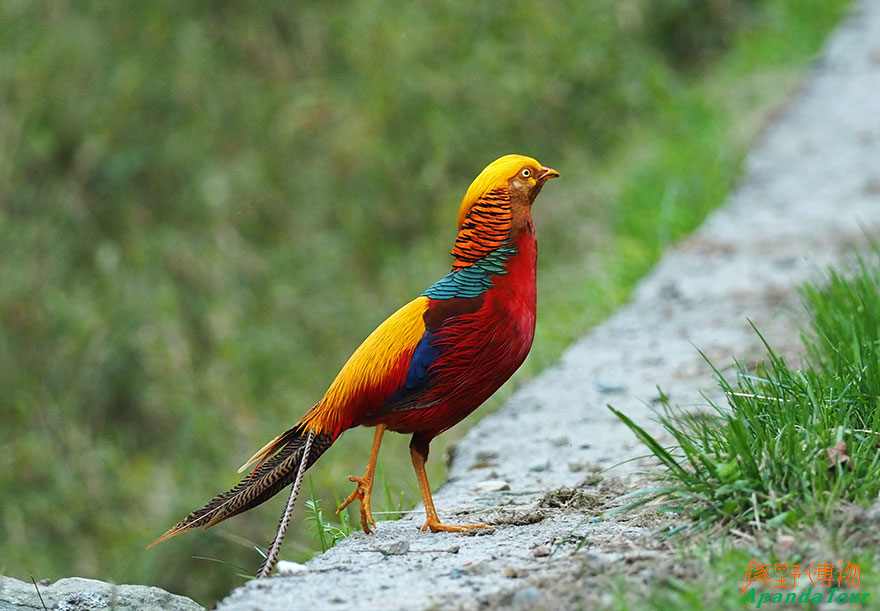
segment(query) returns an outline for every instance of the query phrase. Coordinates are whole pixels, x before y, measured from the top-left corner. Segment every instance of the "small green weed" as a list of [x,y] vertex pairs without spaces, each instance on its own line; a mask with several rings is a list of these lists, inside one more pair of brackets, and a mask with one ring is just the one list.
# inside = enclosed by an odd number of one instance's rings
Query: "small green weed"
[[405,512],[405,508],[411,507],[415,504],[406,500],[404,491],[399,491],[397,503],[394,500],[390,485],[387,480],[384,470],[380,470],[380,476],[382,487],[383,495],[385,502],[385,510],[380,512],[373,512],[377,515],[385,515],[384,519],[391,520],[401,519]]
[[307,519],[312,522],[311,530],[314,534],[314,539],[320,543],[322,553],[333,547],[341,540],[350,535],[352,531],[347,511],[340,512],[340,523],[334,524],[325,520],[319,501],[316,495],[311,476],[309,480],[310,492],[310,498],[306,501]]
[[[339,513],[340,522],[336,524],[325,520],[322,508],[316,494],[311,476],[309,480],[310,490],[310,498],[306,501],[307,519],[312,522],[313,538],[319,542],[322,553],[328,549],[335,546],[338,542],[352,533],[352,526],[348,511],[343,511]],[[398,499],[395,504],[391,488],[381,468],[379,474],[386,509],[382,511],[373,511],[374,517],[384,516],[380,519],[389,520],[398,519],[404,515],[404,508],[413,505],[406,500],[404,492],[400,490]],[[338,496],[335,500],[335,505],[341,504]]]

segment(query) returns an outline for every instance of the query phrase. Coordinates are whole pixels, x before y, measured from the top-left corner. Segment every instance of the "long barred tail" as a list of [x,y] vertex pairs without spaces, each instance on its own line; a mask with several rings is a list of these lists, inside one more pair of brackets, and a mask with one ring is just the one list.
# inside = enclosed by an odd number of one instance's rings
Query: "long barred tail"
[[[260,461],[257,467],[233,488],[216,496],[201,508],[194,511],[150,544],[148,548],[185,531],[199,527],[207,528],[265,502],[294,481],[302,463],[308,434],[303,425],[298,424],[277,437],[258,452],[248,463]],[[328,449],[335,439],[331,434],[314,434],[313,439],[302,470],[308,469]]]

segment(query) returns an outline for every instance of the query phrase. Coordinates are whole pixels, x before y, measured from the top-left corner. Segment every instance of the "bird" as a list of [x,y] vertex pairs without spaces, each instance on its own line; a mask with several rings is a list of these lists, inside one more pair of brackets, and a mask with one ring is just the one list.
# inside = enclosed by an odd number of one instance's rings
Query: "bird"
[[259,505],[293,484],[274,538],[257,576],[266,578],[274,568],[305,471],[347,430],[358,426],[375,427],[373,443],[364,475],[348,478],[357,485],[336,512],[358,500],[361,526],[366,534],[375,526],[370,504],[375,468],[385,430],[411,435],[410,454],[427,516],[421,531],[455,532],[492,527],[484,524],[448,524],[441,522],[435,508],[425,468],[431,441],[477,409],[520,367],[530,350],[535,335],[537,241],[530,209],[545,183],[560,174],[528,156],[511,154],[498,158],[483,169],[468,188],[458,209],[458,232],[451,252],[452,270],[382,322],[350,356],[322,398],[296,424],[264,445],[239,469],[240,473],[255,465],[239,483],[181,520],[147,547],[191,529],[209,527]]

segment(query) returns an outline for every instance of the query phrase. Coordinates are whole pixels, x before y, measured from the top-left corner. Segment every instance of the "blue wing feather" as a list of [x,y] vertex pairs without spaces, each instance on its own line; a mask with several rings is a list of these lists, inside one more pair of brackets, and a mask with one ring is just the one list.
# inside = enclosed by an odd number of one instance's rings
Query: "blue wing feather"
[[383,403],[383,409],[405,399],[425,386],[428,378],[428,369],[439,356],[439,352],[433,345],[433,331],[429,329],[425,331],[424,335],[417,345],[412,355],[405,378],[404,383],[390,396]]
[[433,364],[439,355],[438,351],[433,344],[433,330],[427,329],[423,337],[417,345],[412,357],[406,376],[404,386],[408,390],[415,390],[422,386],[426,380],[428,368]]

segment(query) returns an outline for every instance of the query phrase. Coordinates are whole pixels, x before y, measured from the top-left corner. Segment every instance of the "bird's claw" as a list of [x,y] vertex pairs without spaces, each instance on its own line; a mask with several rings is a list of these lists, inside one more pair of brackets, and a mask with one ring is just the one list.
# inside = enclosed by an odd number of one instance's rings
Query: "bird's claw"
[[336,512],[339,513],[355,500],[359,500],[360,516],[360,522],[364,532],[367,534],[371,534],[370,524],[375,527],[376,523],[372,516],[370,504],[370,500],[372,487],[372,478],[368,479],[365,477],[349,476],[349,480],[357,484],[355,489],[340,505]]
[[492,529],[495,528],[491,525],[477,523],[479,524],[473,524],[453,525],[440,523],[438,520],[434,520],[428,519],[420,530],[425,531],[429,529],[432,533],[443,532],[461,532],[478,529]]

